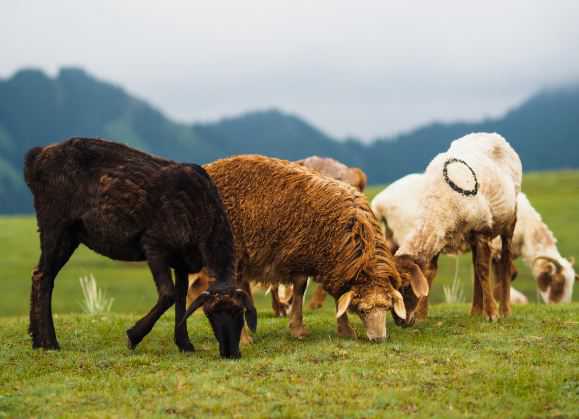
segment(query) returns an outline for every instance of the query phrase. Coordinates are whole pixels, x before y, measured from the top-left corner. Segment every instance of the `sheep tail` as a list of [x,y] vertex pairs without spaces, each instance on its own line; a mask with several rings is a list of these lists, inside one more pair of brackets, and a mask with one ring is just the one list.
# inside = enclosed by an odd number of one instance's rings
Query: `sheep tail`
[[32,184],[35,177],[35,164],[38,157],[43,151],[43,147],[34,147],[27,152],[25,156],[24,163],[24,177],[26,182],[29,186]]

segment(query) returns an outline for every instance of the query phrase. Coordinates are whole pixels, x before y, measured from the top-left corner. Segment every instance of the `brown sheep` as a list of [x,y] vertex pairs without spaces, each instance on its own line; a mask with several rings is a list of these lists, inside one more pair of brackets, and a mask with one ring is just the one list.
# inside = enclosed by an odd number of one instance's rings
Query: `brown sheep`
[[[403,285],[393,259],[383,240],[380,227],[373,215],[364,195],[343,183],[315,173],[295,163],[261,156],[249,155],[220,160],[204,166],[219,189],[233,229],[240,283],[248,290],[248,279],[255,279],[267,283],[288,283],[294,285],[294,301],[289,323],[292,335],[298,337],[307,335],[302,316],[302,300],[307,276],[314,276],[337,301],[338,332],[339,336],[354,336],[353,330],[349,325],[346,312],[349,308],[362,318],[369,340],[382,340],[386,338],[386,312],[392,310],[399,316],[406,316],[401,294],[396,290]],[[421,297],[429,292],[426,279],[421,275],[413,278],[414,287]]]
[[[361,169],[350,167],[334,159],[315,156],[311,156],[302,160],[296,161],[296,163],[330,177],[348,184],[363,192],[367,184],[367,176]],[[272,305],[275,316],[286,316],[289,312],[293,298],[284,298],[278,294],[278,285],[274,284],[271,287]],[[309,305],[311,309],[317,309],[322,306],[326,296],[326,293],[321,285],[317,285]]]
[[[127,331],[128,345],[132,350],[145,337],[163,313],[175,303],[175,342],[181,351],[194,351],[184,321],[188,272],[198,272],[204,265],[216,279],[215,283],[190,305],[189,313],[202,305],[219,343],[221,357],[239,358],[239,344],[244,312],[251,328],[256,328],[256,314],[249,296],[233,283],[235,264],[232,231],[217,189],[203,168],[192,164],[181,164],[155,157],[120,144],[98,139],[75,138],[58,144],[30,150],[25,160],[25,179],[33,194],[41,243],[41,254],[37,269],[33,272],[29,331],[35,348],[58,349],[51,311],[51,301],[55,278],[81,242],[100,254],[116,260],[148,262],[158,293],[158,300],[150,312]],[[175,286],[171,278],[171,268],[175,269]]]

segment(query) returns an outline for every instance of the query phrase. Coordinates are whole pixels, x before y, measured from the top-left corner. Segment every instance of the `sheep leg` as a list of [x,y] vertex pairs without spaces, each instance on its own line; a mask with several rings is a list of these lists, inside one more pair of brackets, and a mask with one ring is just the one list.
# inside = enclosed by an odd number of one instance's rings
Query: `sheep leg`
[[322,307],[325,300],[327,294],[326,293],[322,286],[318,284],[311,300],[310,299],[309,308],[313,310],[319,309]]
[[272,306],[273,312],[276,317],[286,317],[288,314],[289,306],[281,301],[279,297],[279,285],[274,283],[271,287],[271,292]]
[[[252,304],[255,306],[249,281],[243,279],[241,275],[241,270],[239,267],[237,273],[238,271],[236,282],[249,296]],[[244,324],[240,338],[240,343],[244,345],[248,345],[253,343],[253,339],[250,331],[246,324],[245,326]]]
[[[513,262],[511,262],[510,271],[510,277],[511,285],[518,275],[518,271],[516,267]],[[502,285],[495,282],[494,294],[496,300],[500,300],[502,291]],[[499,258],[493,258],[493,271],[496,279],[498,277],[499,265],[500,261]],[[517,293],[520,294],[520,292],[511,286],[509,294]],[[511,304],[513,303],[513,299],[511,299]],[[522,294],[521,297],[525,297]]]
[[[473,277],[473,298],[471,310],[471,316],[478,316],[482,315],[483,311],[483,297],[481,285],[475,273]],[[474,253],[474,246],[473,248],[473,265],[476,266],[475,258]]]
[[[337,334],[339,337],[352,338],[356,338],[357,336],[355,330],[351,326],[348,319],[347,312],[346,312],[337,319]],[[335,302],[336,308],[336,312],[338,308],[338,299],[336,299]],[[321,288],[321,286],[318,287]]]
[[33,348],[60,349],[56,336],[53,320],[51,304],[55,278],[77,248],[79,243],[72,233],[66,230],[57,231],[46,230],[41,233],[41,254],[38,268],[34,270],[32,279],[30,319],[29,331],[32,337]]
[[309,335],[309,331],[305,327],[303,323],[303,298],[307,285],[307,276],[297,276],[293,278],[293,301],[289,324],[291,335],[300,339]]
[[[494,322],[498,317],[496,303],[493,293],[492,279],[490,275],[491,256],[490,239],[486,236],[475,236],[472,250],[475,275],[474,285],[473,304],[471,310],[472,315],[480,313],[480,299],[482,299],[482,311],[487,319]],[[479,301],[476,300],[477,296],[476,292],[480,292]],[[481,290],[477,291],[477,282]]]
[[[437,273],[438,267],[438,254],[431,259],[431,260],[427,268],[426,277],[429,287],[431,291],[432,284]],[[419,320],[423,320],[427,318],[428,314],[428,296],[419,299],[415,313],[415,317]]]
[[512,272],[512,253],[511,249],[512,233],[511,234],[501,235],[502,246],[501,251],[501,256],[498,264],[498,268],[496,277],[500,291],[499,294],[499,312],[502,317],[507,317],[511,314],[510,295]]
[[187,322],[184,322],[180,325],[179,325],[185,314],[186,308],[186,302],[188,287],[188,271],[179,269],[175,271],[175,323],[174,340],[179,349],[183,352],[193,352],[194,348],[188,335],[187,326]]
[[135,323],[133,327],[127,330],[128,342],[129,349],[134,349],[150,331],[161,315],[173,305],[175,301],[175,288],[172,281],[170,268],[164,257],[159,255],[153,255],[147,254],[148,264],[155,282],[158,294],[158,298],[157,302],[153,307],[148,314]]
[[38,311],[39,307],[38,300],[38,291],[36,286],[35,288],[35,283],[41,280],[41,278],[35,278],[43,273],[38,269],[41,265],[42,261],[42,256],[32,273],[32,282],[30,300],[29,324],[28,331],[33,340],[33,347],[35,347],[35,341],[39,335],[39,330],[38,321],[39,315]]

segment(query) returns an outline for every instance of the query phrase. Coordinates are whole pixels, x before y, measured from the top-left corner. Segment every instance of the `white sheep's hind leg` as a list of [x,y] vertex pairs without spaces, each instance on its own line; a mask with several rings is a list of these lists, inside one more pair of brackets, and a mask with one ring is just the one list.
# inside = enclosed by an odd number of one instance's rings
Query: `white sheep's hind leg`
[[293,336],[300,339],[309,335],[309,331],[305,327],[303,323],[303,301],[304,295],[307,285],[307,276],[300,276],[302,275],[293,277],[293,301],[289,321],[289,326],[292,337]]
[[510,297],[513,261],[511,248],[512,244],[512,238],[515,223],[514,222],[505,235],[501,235],[502,246],[500,259],[496,277],[500,289],[499,296],[500,305],[499,310],[501,317],[508,317],[511,313],[511,295]]
[[[471,314],[475,315],[480,313],[480,309],[482,304],[482,311],[485,317],[491,321],[496,321],[498,317],[496,302],[493,293],[492,279],[490,274],[491,256],[490,239],[485,235],[475,235],[473,238],[472,251],[475,276],[475,287],[473,297],[473,302]],[[477,295],[477,286],[480,287],[480,295]]]

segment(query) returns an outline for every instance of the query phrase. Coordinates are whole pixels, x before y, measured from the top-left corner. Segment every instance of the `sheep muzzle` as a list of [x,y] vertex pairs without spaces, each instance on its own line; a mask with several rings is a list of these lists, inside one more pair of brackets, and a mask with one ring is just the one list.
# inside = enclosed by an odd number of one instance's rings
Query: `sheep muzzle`
[[366,329],[366,333],[368,338],[371,342],[382,342],[386,340],[388,336],[387,334],[386,319],[387,310],[385,308],[377,307],[366,313],[361,313],[360,316],[363,322]]
[[215,336],[219,343],[220,353],[221,357],[226,358],[240,358],[241,354],[239,348],[241,333],[244,323],[244,318],[250,328],[255,332],[257,324],[257,314],[249,296],[242,290],[228,287],[223,289],[211,289],[200,294],[198,298],[189,306],[183,321],[197,309],[202,307],[209,321]]

